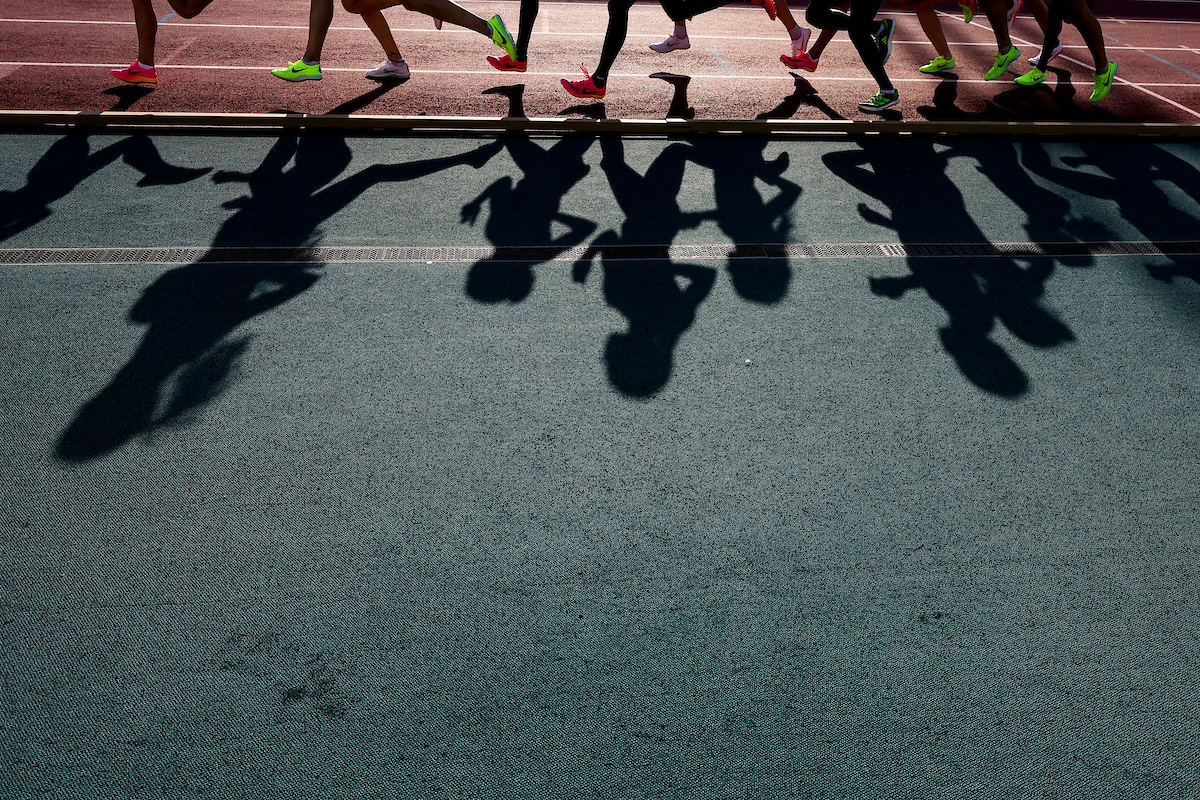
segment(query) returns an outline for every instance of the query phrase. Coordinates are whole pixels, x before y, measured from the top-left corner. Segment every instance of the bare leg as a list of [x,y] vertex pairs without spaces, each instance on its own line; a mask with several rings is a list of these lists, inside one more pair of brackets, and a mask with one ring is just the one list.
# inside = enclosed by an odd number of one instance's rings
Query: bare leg
[[398,61],[403,59],[388,24],[381,12],[377,11],[366,12],[361,15],[366,25],[379,42],[389,60]]
[[326,36],[332,22],[333,14],[333,0],[312,0],[310,8],[310,14],[307,45],[303,58],[306,62],[315,63],[320,61]]
[[450,0],[343,0],[343,6],[352,13],[363,15],[368,12],[381,11],[386,8],[402,5],[406,8],[474,31],[481,34],[491,37],[491,30],[486,21]]
[[1012,42],[1008,32],[1007,13],[1007,5],[1006,0],[982,0],[985,12],[994,33],[1000,54],[1007,53],[1012,47]]
[[949,60],[953,58],[938,15],[931,4],[923,3],[913,8],[916,14],[924,32],[940,57]]
[[1106,53],[1101,26],[1093,13],[1087,0],[1070,0],[1069,5],[1068,18],[1081,33],[1093,57],[1096,67],[1095,72],[1100,73],[1106,71],[1109,63]]
[[134,15],[138,39],[138,60],[148,66],[153,66],[155,59],[155,47],[157,27],[157,17],[154,9],[151,0],[133,0]]
[[815,44],[808,51],[810,56],[814,61],[819,60],[823,51],[829,42],[833,39],[837,32],[835,29],[822,29]]

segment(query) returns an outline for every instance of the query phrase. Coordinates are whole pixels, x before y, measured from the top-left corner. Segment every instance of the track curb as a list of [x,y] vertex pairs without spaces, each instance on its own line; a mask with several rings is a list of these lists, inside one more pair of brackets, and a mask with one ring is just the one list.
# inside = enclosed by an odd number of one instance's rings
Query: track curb
[[780,138],[803,137],[858,137],[876,135],[940,137],[956,136],[977,137],[1200,139],[1200,124],[1165,123],[1022,121],[963,121],[731,120],[709,119],[667,120],[509,117],[504,118],[267,113],[183,113],[32,111],[0,111],[0,132],[127,131],[149,131],[220,134],[275,133],[339,133],[357,135],[421,133],[444,134],[498,134],[502,133],[577,134],[665,137],[727,135],[748,135]]

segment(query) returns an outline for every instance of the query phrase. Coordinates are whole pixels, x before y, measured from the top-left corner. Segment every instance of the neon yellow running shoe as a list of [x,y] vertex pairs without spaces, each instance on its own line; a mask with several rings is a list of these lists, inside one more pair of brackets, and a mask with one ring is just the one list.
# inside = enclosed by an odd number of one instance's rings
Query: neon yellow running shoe
[[1022,86],[1033,86],[1039,84],[1044,81],[1047,75],[1045,71],[1041,70],[1034,66],[1026,73],[1013,79],[1015,83]]
[[1118,66],[1116,62],[1109,62],[1107,69],[1103,72],[1095,74],[1095,79],[1094,90],[1092,94],[1089,98],[1091,102],[1098,102],[1106,96],[1111,88],[1113,80],[1117,72]]
[[298,81],[319,80],[323,79],[319,63],[309,64],[302,60],[295,61],[284,68],[271,70],[271,74],[281,79],[294,82]]
[[956,61],[952,55],[949,59],[938,56],[927,64],[918,68],[921,73],[932,74],[954,69]]
[[977,0],[963,0],[958,3],[963,14],[963,20],[965,24],[969,24],[978,11]]
[[517,61],[515,51],[515,44],[502,19],[498,14],[487,21],[492,33],[492,41],[504,50],[512,61]]
[[987,71],[984,78],[987,82],[1000,77],[1011,63],[1019,57],[1020,52],[1015,46],[1011,46],[1007,52],[996,55],[993,67]]

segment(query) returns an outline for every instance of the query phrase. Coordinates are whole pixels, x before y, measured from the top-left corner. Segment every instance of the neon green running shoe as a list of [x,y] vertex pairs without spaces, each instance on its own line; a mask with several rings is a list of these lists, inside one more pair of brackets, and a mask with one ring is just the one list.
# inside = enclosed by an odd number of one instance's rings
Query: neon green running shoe
[[321,80],[323,78],[319,63],[309,64],[302,60],[290,63],[286,68],[271,70],[271,74],[284,80],[291,81]]
[[1014,46],[1010,46],[1010,49],[1006,52],[995,56],[995,61],[993,67],[987,71],[984,78],[987,82],[993,80],[1001,76],[1005,71],[1009,65],[1019,57],[1020,51]]
[[1045,71],[1039,69],[1035,66],[1026,73],[1013,79],[1015,83],[1022,86],[1033,86],[1039,84],[1044,81],[1047,75]]
[[1117,72],[1118,66],[1116,62],[1109,62],[1107,69],[1104,72],[1095,74],[1095,79],[1094,90],[1089,99],[1092,102],[1098,102],[1106,96],[1111,88],[1113,80]]
[[504,50],[512,61],[517,61],[515,53],[515,44],[502,19],[498,14],[487,21],[492,33],[492,41]]
[[898,92],[893,89],[890,93],[886,93],[881,90],[870,99],[863,101],[858,104],[859,109],[866,112],[879,113],[895,106],[899,104]]
[[956,63],[953,56],[948,59],[938,56],[927,64],[918,68],[921,73],[932,74],[954,69]]

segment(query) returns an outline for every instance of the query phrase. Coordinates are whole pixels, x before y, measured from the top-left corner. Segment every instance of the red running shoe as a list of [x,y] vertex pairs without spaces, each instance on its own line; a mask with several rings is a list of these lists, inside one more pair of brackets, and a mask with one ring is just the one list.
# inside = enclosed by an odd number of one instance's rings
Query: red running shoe
[[512,59],[506,53],[499,57],[487,56],[487,61],[496,69],[502,71],[525,72],[527,68],[527,61],[516,61]]
[[754,5],[764,7],[771,21],[776,19],[776,9],[774,0],[751,0],[751,4]]
[[129,67],[110,70],[112,76],[128,83],[151,85],[156,85],[158,81],[156,68],[152,67],[146,68],[141,67],[138,61],[134,61]]
[[597,86],[590,74],[581,64],[585,76],[584,80],[578,81],[569,81],[566,79],[561,79],[561,83],[568,93],[579,98],[588,98],[599,99],[604,97],[606,92],[606,86]]
[[781,55],[780,58],[781,62],[790,67],[810,72],[815,72],[819,64],[819,60],[814,60],[806,51],[802,51],[793,56]]

